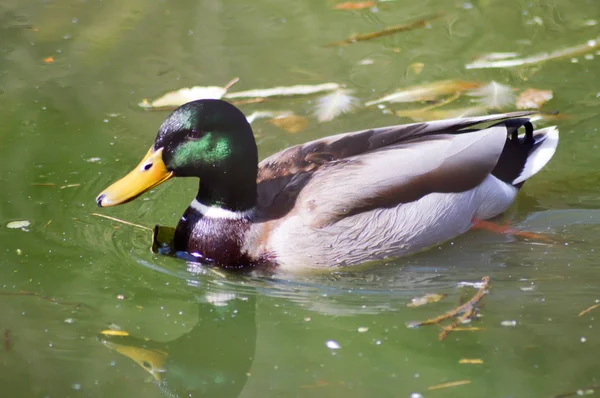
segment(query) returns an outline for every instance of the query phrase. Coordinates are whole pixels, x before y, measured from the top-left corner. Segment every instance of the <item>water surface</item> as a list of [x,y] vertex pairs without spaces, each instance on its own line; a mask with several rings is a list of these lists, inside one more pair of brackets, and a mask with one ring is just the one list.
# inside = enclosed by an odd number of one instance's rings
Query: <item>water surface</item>
[[[596,0],[510,1],[393,1],[380,3],[375,10],[335,11],[333,1],[149,1],[133,0],[77,1],[6,1],[0,5],[0,242],[0,378],[4,395],[18,397],[184,397],[188,396],[245,397],[408,397],[415,392],[427,397],[550,397],[599,383],[598,308],[579,318],[577,313],[600,300],[597,249],[600,243],[600,178],[598,172],[600,85],[600,54],[593,53],[521,68],[466,70],[464,64],[487,52],[517,52],[524,55],[577,45],[600,36],[600,8]],[[495,81],[512,86],[553,90],[554,98],[546,107],[567,116],[553,122],[561,129],[561,143],[552,163],[527,184],[510,210],[499,220],[525,230],[548,234],[552,241],[539,241],[476,231],[418,255],[365,268],[304,275],[230,275],[190,266],[178,259],[156,256],[149,251],[149,232],[95,217],[95,195],[135,164],[147,150],[166,112],[141,112],[135,104],[173,89],[196,85],[222,85],[237,76],[236,90],[334,81],[347,86],[365,103],[400,87],[446,79]],[[262,120],[253,125],[262,157],[296,143],[339,132],[411,121],[373,109],[363,109],[319,125],[312,116],[305,131],[292,135]],[[195,181],[177,179],[130,204],[101,212],[143,225],[174,225],[196,191]],[[440,343],[436,326],[409,330],[405,323],[435,316],[459,304],[459,281],[477,281],[489,274],[493,284],[481,307],[478,332],[456,332]],[[343,47],[323,47],[357,32],[373,31],[440,12],[446,16],[429,27]],[[268,103],[268,107],[311,115],[315,97]],[[415,309],[405,307],[410,298],[426,293],[448,293],[443,302]],[[101,330],[118,327],[130,333],[128,337],[99,338]],[[429,392],[428,387],[462,379],[470,384]],[[4,227],[15,219],[31,221],[25,230]],[[267,108],[262,104],[240,106],[245,113]],[[482,359],[484,364],[458,364],[461,358]],[[419,74],[409,65],[423,63]],[[503,321],[515,321],[513,327],[502,326]],[[333,340],[341,349],[327,348]]]

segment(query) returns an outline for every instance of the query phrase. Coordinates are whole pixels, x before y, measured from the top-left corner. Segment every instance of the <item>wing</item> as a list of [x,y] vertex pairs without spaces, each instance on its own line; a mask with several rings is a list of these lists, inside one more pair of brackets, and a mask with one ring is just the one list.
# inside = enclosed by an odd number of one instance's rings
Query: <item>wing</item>
[[[262,161],[259,165],[259,202],[264,206],[276,206],[282,214],[294,207],[314,226],[324,226],[346,216],[379,207],[390,207],[415,200],[432,192],[461,192],[475,187],[489,175],[498,161],[509,132],[504,121],[527,116],[530,112],[515,113],[386,127],[328,137],[286,149]],[[521,123],[511,122],[511,130],[523,124],[528,119],[521,119]],[[483,123],[491,127],[479,129]]]

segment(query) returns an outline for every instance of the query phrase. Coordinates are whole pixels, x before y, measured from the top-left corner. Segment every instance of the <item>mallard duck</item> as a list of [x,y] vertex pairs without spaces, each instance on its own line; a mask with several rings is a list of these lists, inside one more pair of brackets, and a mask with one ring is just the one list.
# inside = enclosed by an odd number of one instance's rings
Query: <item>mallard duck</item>
[[511,205],[524,182],[539,171],[552,158],[558,143],[558,131],[554,126],[534,131],[530,118],[531,112],[520,112],[382,127],[330,136],[286,149],[258,162],[257,148],[251,127],[243,113],[234,106],[222,100],[198,100],[184,104],[171,113],[161,125],[153,145],[136,168],[96,197],[98,206],[107,207],[125,203],[173,177],[196,177],[200,179],[198,193],[178,222],[174,239],[175,250],[189,253],[200,261],[228,268],[269,264],[285,269],[351,265],[414,253],[456,237],[470,229],[476,220],[486,220],[501,214]]

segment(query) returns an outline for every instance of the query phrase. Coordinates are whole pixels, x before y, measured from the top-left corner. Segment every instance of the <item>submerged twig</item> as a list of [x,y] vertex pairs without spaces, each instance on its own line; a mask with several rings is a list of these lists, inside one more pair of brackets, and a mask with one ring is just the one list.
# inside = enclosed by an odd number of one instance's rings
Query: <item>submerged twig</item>
[[433,20],[438,19],[444,15],[443,13],[437,13],[427,17],[411,22],[405,24],[388,27],[380,31],[363,34],[355,34],[343,40],[331,43],[325,45],[325,47],[330,47],[350,44],[361,41],[365,41],[393,34],[412,30],[425,27]]
[[428,387],[428,391],[442,389],[452,387],[469,384],[472,382],[469,380],[460,380],[458,381],[450,382],[432,386]]
[[476,312],[476,304],[486,295],[490,282],[489,276],[484,276],[481,281],[481,286],[475,295],[463,304],[439,316],[421,322],[411,323],[409,327],[416,327],[428,325],[439,324],[444,321],[451,318],[456,318],[451,325],[443,326],[439,336],[440,341],[444,340],[450,332],[460,330],[459,327],[461,324],[475,316]]
[[127,221],[113,217],[97,213],[92,213],[92,215],[108,219],[117,222],[135,227],[152,232],[154,231],[153,229],[142,225],[137,224]]
[[580,317],[589,312],[593,310],[593,309],[600,308],[600,303],[593,305],[581,311],[578,315]]

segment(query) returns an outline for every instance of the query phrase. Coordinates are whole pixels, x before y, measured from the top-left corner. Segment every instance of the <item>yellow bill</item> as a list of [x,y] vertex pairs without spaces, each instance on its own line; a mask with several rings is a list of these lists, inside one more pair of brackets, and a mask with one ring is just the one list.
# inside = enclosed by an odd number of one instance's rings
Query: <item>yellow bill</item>
[[164,182],[173,177],[173,172],[167,170],[162,157],[163,147],[155,151],[151,148],[136,168],[124,177],[110,186],[98,196],[96,200],[99,207],[107,207],[122,204],[132,200],[147,191]]

